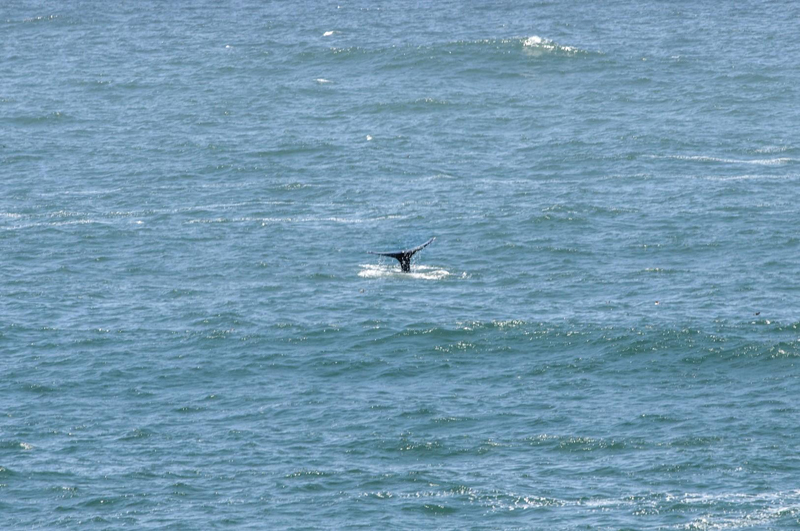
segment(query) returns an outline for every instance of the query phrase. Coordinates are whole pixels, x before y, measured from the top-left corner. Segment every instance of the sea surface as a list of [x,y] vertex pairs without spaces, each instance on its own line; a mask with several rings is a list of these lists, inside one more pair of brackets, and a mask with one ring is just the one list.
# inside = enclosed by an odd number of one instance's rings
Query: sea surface
[[[792,1],[329,1],[105,1],[4,1],[0,7],[0,529],[800,529],[800,4]],[[395,260],[366,253],[412,247],[435,237],[404,275]]]

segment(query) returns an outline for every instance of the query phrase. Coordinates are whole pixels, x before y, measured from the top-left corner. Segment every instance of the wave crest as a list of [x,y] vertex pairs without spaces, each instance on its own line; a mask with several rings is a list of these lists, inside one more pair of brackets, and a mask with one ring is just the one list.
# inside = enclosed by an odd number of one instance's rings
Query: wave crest
[[533,35],[523,40],[522,44],[524,52],[528,55],[533,56],[539,56],[547,54],[576,55],[590,53],[575,47],[562,45],[548,39]]

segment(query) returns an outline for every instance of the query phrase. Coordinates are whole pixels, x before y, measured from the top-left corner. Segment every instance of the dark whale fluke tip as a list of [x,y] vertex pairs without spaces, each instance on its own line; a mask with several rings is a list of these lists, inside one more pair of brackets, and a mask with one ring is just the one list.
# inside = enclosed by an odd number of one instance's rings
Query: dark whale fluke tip
[[378,252],[368,251],[368,253],[382,256],[386,256],[397,259],[400,263],[401,271],[406,272],[410,272],[410,265],[412,256],[430,244],[437,238],[433,237],[421,245],[418,246],[411,249],[395,252]]

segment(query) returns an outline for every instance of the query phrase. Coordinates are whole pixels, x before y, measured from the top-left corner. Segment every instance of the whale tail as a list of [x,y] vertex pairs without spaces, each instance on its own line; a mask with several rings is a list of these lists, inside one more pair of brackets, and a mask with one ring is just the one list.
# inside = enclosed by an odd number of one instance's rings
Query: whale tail
[[411,259],[413,255],[427,246],[435,240],[435,236],[426,242],[414,248],[397,252],[375,252],[369,251],[369,254],[372,254],[394,258],[400,262],[401,271],[406,272],[410,272]]

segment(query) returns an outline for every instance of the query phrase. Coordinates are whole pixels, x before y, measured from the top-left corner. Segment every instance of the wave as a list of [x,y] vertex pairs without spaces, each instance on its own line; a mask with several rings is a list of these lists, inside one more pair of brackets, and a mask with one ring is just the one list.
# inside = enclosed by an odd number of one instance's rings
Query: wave
[[753,153],[762,154],[770,154],[779,153],[787,151],[791,149],[787,146],[768,146],[759,148],[752,150]]
[[51,222],[37,222],[33,223],[9,226],[0,227],[0,229],[10,231],[41,227],[58,227],[74,225],[86,225],[91,224],[108,225],[108,222],[94,219],[81,219],[79,220]]
[[60,18],[59,15],[50,14],[52,15],[39,16],[28,18],[21,21],[24,23],[31,23],[51,21]]
[[541,37],[537,35],[533,35],[528,37],[507,38],[495,39],[484,39],[468,41],[454,41],[446,44],[445,46],[490,46],[495,48],[512,47],[520,47],[528,54],[535,52],[539,54],[551,53],[569,55],[588,54],[593,53],[588,50],[566,45],[563,45],[546,38]]
[[733,164],[771,165],[781,165],[796,161],[795,159],[786,157],[763,159],[733,159],[701,155],[695,155],[691,156],[683,155],[669,155],[663,156],[653,155],[648,158],[681,160],[686,161],[709,162]]
[[[363,56],[380,55],[386,53],[396,55],[400,58],[410,59],[422,56],[429,58],[437,56],[448,59],[465,54],[474,55],[482,50],[512,56],[520,51],[529,57],[550,56],[570,57],[594,55],[603,53],[562,44],[537,35],[527,37],[499,38],[449,41],[419,45],[410,45],[375,48],[368,48],[359,46],[341,47],[331,47],[324,50],[323,54],[336,56],[340,58],[353,58]],[[313,58],[318,56],[319,51],[303,51],[298,56],[302,58]]]
[[685,160],[694,160],[708,162],[715,162],[739,164],[771,165],[785,164],[793,161],[794,159],[785,157],[768,159],[753,159],[749,160],[733,159],[720,158],[707,156],[690,156],[684,157],[678,156],[674,158]]
[[542,496],[534,492],[521,493],[512,491],[471,487],[466,485],[455,484],[436,488],[407,492],[387,488],[359,493],[360,498],[394,499],[405,505],[412,504],[424,507],[434,506],[454,511],[466,504],[481,507],[496,515],[516,511],[523,511],[547,508],[553,517],[568,512],[572,514],[590,514],[601,511],[613,518],[613,513],[621,511],[639,516],[669,513],[682,513],[692,520],[667,527],[674,529],[724,529],[775,525],[783,523],[791,524],[800,512],[800,490],[776,491],[757,494],[734,492],[724,492],[716,494],[651,492],[616,497],[596,496],[578,498]]
[[326,217],[246,217],[228,218],[224,217],[208,218],[198,218],[185,221],[189,224],[233,223],[256,222],[261,222],[262,226],[275,223],[324,223],[328,222],[346,224],[353,224],[370,223],[380,221],[395,219],[402,219],[407,216],[395,215],[388,215],[369,218],[349,218],[332,216]]
[[534,56],[539,56],[547,54],[573,55],[586,54],[590,52],[578,48],[559,44],[551,40],[534,35],[527,38],[522,41],[523,50],[527,55]]
[[457,41],[445,44],[446,47],[455,46],[469,46],[490,47],[501,50],[505,48],[517,48],[522,50],[525,55],[532,56],[556,55],[565,56],[590,55],[595,52],[568,45],[564,45],[543,37],[537,35],[533,35],[528,37],[516,38],[486,39],[471,41]]
[[[31,450],[35,447],[30,444],[25,442],[13,441],[0,441],[0,449],[13,450],[22,450],[27,451]],[[2,470],[1,466],[0,470]]]
[[785,175],[752,174],[746,174],[740,175],[722,177],[718,176],[700,176],[697,178],[710,181],[729,181],[752,180],[764,181],[771,180],[795,180],[799,177],[797,174]]

